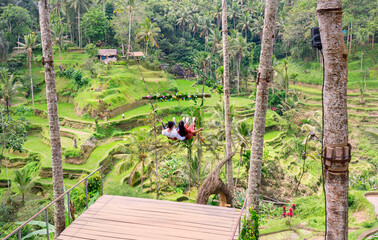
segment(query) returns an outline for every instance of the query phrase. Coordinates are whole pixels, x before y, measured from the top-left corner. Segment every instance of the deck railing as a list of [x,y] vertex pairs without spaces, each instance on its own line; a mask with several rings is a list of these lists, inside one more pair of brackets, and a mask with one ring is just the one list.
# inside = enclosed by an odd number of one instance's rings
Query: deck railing
[[22,240],[21,232],[22,228],[28,224],[31,221],[38,216],[43,212],[45,212],[46,230],[46,235],[48,240],[49,240],[50,236],[49,235],[48,210],[49,207],[62,198],[66,195],[67,195],[67,205],[68,209],[67,213],[68,217],[68,224],[71,224],[70,207],[70,192],[76,187],[83,182],[85,182],[86,203],[86,207],[88,210],[88,178],[90,177],[97,172],[100,171],[101,177],[101,197],[103,194],[103,170],[101,165],[100,167],[95,170],[68,190],[61,195],[37,213],[32,217],[25,222],[2,240],[6,240],[16,234],[18,235],[18,240]]
[[245,210],[248,194],[246,194],[246,198],[245,196],[244,202],[239,214],[237,223],[236,224],[233,230],[232,234],[230,238],[230,240],[234,240],[234,239],[237,229],[239,230],[239,234],[240,236],[241,228],[241,224],[244,208]]

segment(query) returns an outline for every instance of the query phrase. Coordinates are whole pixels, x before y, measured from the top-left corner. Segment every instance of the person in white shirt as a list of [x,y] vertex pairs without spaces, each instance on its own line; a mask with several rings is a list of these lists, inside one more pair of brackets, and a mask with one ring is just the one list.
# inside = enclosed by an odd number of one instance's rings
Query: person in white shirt
[[162,130],[162,135],[166,136],[170,139],[173,140],[177,140],[177,139],[182,141],[185,140],[186,137],[184,136],[180,136],[175,128],[175,122],[173,121],[169,121],[168,124],[168,128],[166,129],[164,129],[164,124]]

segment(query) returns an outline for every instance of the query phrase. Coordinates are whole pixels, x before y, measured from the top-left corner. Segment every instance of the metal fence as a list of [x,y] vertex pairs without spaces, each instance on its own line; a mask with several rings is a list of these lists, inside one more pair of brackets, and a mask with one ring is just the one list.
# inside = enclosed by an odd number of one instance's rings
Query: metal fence
[[31,221],[42,213],[44,212],[45,214],[46,228],[46,235],[48,240],[50,239],[49,233],[48,212],[48,208],[51,206],[66,195],[67,195],[68,217],[68,224],[71,224],[70,207],[70,192],[76,187],[83,182],[85,182],[86,203],[86,207],[88,210],[88,178],[90,177],[97,172],[100,171],[101,177],[101,197],[103,194],[103,170],[101,165],[100,167],[95,170],[68,190],[61,195],[52,202],[50,203],[32,217],[25,222],[11,233],[2,240],[6,240],[8,239],[16,234],[18,235],[18,239],[21,240],[22,236],[21,237],[21,232],[22,228],[28,224]]
[[248,195],[247,193],[246,196],[244,200],[244,202],[239,214],[237,223],[236,224],[233,230],[232,234],[230,238],[230,240],[234,240],[236,233],[237,229],[238,231],[240,236],[241,228],[241,223],[244,210],[245,209]]

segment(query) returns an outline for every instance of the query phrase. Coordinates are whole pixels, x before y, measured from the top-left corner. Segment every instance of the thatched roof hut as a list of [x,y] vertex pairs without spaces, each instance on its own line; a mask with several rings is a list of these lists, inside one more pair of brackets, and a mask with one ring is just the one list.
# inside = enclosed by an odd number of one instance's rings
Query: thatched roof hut
[[97,55],[100,60],[103,61],[111,59],[114,61],[116,61],[117,57],[116,59],[117,53],[117,49],[99,49],[99,51]]

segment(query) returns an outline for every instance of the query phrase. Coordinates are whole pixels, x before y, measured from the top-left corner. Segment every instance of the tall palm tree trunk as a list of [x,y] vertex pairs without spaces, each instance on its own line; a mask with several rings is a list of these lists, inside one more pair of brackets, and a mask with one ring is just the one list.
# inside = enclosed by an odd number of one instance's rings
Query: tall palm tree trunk
[[267,0],[266,3],[264,24],[262,40],[262,46],[260,58],[259,72],[257,78],[257,89],[254,121],[253,126],[251,154],[248,185],[248,194],[247,208],[248,210],[252,205],[255,210],[258,210],[259,199],[261,183],[261,173],[264,139],[266,116],[268,97],[268,93],[269,83],[273,80],[272,69],[272,60],[274,36],[276,22],[277,0]]
[[143,182],[144,168],[144,157],[142,157],[142,161],[141,174],[141,190],[143,193]]
[[148,50],[148,43],[149,41],[147,39],[146,44],[146,56],[147,58]]
[[[226,157],[232,154],[231,124],[230,107],[230,97],[229,74],[229,51],[228,36],[227,31],[228,33],[227,18],[227,0],[222,0],[222,29],[223,49],[224,81],[224,97],[225,119],[225,126],[226,148]],[[232,193],[233,191],[233,164],[232,158],[227,161],[226,165],[227,181],[227,185]]]
[[361,45],[361,56],[360,67],[360,71],[362,74],[362,70],[363,68],[362,69],[363,65],[363,45]]
[[60,69],[62,72],[63,68],[62,60],[61,53],[61,43],[59,43],[59,50],[60,64]]
[[[157,147],[157,134],[155,130],[154,131],[154,148],[155,162],[155,166],[156,182],[156,199],[159,199],[159,179],[158,168],[158,164]],[[154,126],[156,123],[156,114],[154,111]]]
[[[129,30],[128,39],[128,44],[127,53],[131,52],[130,51],[131,39],[131,33],[132,13],[133,12],[129,11],[129,27],[128,32]],[[128,60],[128,56],[127,54],[127,58]]]
[[241,60],[241,55],[238,60],[237,72],[237,76],[238,90],[238,95],[240,95],[240,76]]
[[240,153],[240,157],[238,166],[238,170],[236,179],[235,184],[235,189],[237,186],[240,172],[240,168],[243,154],[244,148],[243,144],[241,147]]
[[32,55],[32,51],[31,49],[27,49],[29,50],[28,56],[29,54],[28,58],[29,56],[29,70],[30,74],[31,88],[32,101],[33,108],[33,112],[35,115],[35,111],[34,96],[33,83],[32,74],[32,68],[31,63]]
[[[48,112],[50,132],[50,138],[52,158],[52,170],[53,184],[54,198],[59,197],[64,191],[62,160],[62,156],[60,136],[59,118],[58,113],[57,97],[55,77],[52,46],[51,33],[49,14],[48,0],[39,0],[39,7],[40,23],[43,55],[45,71],[46,93]],[[56,239],[65,228],[65,213],[64,198],[63,198],[55,203],[54,213],[55,233],[55,237]]]
[[79,48],[83,47],[82,46],[81,39],[81,35],[80,20],[80,4],[78,4],[78,32],[79,44]]
[[352,43],[353,36],[352,32],[353,30],[353,26],[351,22],[351,26],[350,30],[351,32],[350,37],[350,41],[348,55],[349,57],[351,55]]
[[[342,31],[342,0],[318,0],[317,12],[323,49],[325,73],[324,86],[324,139],[323,160],[325,172],[326,202],[326,239],[331,240],[335,239],[340,240],[344,240],[348,239],[348,188],[349,174],[348,170],[350,157],[350,145],[348,145],[348,126],[347,103],[347,53],[344,42]],[[328,159],[333,157],[333,160]]]

